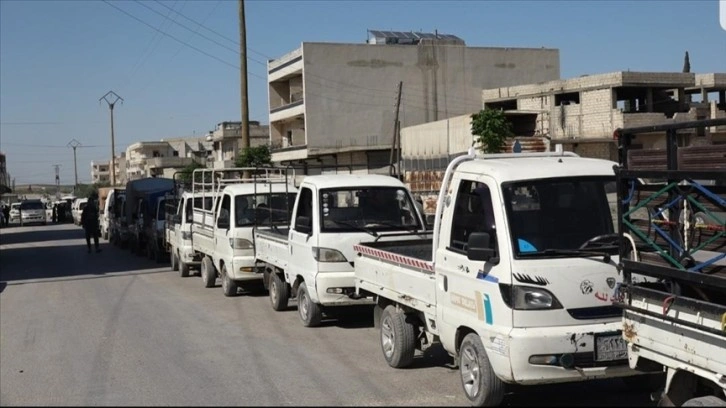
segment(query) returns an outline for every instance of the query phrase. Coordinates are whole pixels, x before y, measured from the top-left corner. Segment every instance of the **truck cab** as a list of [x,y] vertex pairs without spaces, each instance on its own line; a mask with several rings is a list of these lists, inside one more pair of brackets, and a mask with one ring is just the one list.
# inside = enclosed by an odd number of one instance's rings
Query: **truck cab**
[[[173,215],[167,218],[167,223],[166,228],[168,232],[167,239],[170,254],[171,268],[175,271],[179,271],[181,277],[188,277],[190,274],[190,269],[199,267],[201,262],[201,255],[194,251],[192,244],[192,236],[193,210],[195,205],[201,208],[213,208],[213,197],[202,197],[189,192],[183,192],[178,200],[176,211]],[[206,205],[202,202],[206,200]]]

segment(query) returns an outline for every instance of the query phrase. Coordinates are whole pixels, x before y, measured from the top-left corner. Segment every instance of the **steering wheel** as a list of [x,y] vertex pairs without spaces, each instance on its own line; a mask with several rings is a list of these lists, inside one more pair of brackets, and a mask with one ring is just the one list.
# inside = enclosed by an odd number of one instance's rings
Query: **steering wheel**
[[619,234],[615,233],[607,234],[598,235],[588,240],[581,245],[578,249],[585,249],[590,246],[594,244],[601,244],[598,246],[603,246],[608,244],[615,245],[619,242]]

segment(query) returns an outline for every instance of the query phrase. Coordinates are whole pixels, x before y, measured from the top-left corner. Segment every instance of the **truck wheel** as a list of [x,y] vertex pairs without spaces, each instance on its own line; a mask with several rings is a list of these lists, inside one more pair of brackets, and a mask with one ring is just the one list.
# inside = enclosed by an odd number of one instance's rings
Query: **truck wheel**
[[471,402],[473,406],[498,406],[504,398],[504,384],[496,375],[493,370],[486,354],[484,347],[478,334],[474,333],[470,333],[464,338],[459,351],[459,369],[463,388],[466,396]]
[[206,288],[210,288],[215,286],[216,280],[216,272],[213,263],[209,257],[204,257],[201,264],[201,276],[204,284]]
[[381,318],[380,327],[380,337],[383,354],[386,361],[392,368],[403,368],[409,366],[413,361],[415,350],[415,340],[414,327],[405,321],[405,314],[397,311],[395,306],[389,305],[384,310]]
[[288,308],[289,293],[288,286],[276,272],[270,272],[269,289],[269,295],[273,310],[282,311]]
[[172,247],[172,254],[170,258],[171,269],[174,271],[178,271],[179,269],[179,259],[176,252]]
[[228,276],[226,268],[226,265],[222,264],[220,274],[221,275],[223,294],[228,297],[236,296],[238,292],[238,287],[237,283]]
[[666,375],[663,373],[658,373],[656,374],[647,374],[625,377],[621,377],[621,381],[629,391],[645,391],[652,392],[664,388],[666,381]]
[[319,325],[322,319],[322,310],[320,306],[312,301],[307,290],[305,282],[301,282],[298,289],[298,293],[297,297],[298,301],[298,311],[301,319],[305,327],[314,327]]
[[178,253],[177,252],[177,257],[179,265],[179,267],[180,277],[185,278],[190,276],[190,268],[188,264],[180,260]]

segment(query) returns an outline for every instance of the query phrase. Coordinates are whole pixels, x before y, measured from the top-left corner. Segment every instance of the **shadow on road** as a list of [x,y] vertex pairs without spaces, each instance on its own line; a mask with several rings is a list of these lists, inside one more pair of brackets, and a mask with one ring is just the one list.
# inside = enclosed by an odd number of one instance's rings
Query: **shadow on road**
[[89,278],[118,273],[145,273],[170,271],[167,263],[157,263],[114,246],[101,238],[99,242],[102,253],[87,252],[84,230],[73,225],[49,225],[41,227],[17,229],[9,234],[6,229],[0,232],[0,257],[2,264],[0,271],[0,281],[11,284],[24,280],[71,278]]

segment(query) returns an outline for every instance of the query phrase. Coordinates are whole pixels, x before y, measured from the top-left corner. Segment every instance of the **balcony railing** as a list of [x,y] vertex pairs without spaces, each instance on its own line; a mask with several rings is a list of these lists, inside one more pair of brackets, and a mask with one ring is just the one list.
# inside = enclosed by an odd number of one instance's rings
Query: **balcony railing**
[[270,109],[270,113],[274,113],[288,109],[298,106],[303,105],[304,101],[301,96],[301,99],[291,103],[274,108]]
[[184,157],[158,157],[147,159],[147,165],[150,169],[159,168],[184,167],[192,163],[193,159]]

